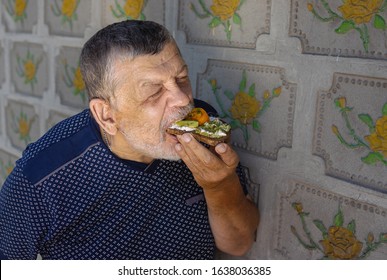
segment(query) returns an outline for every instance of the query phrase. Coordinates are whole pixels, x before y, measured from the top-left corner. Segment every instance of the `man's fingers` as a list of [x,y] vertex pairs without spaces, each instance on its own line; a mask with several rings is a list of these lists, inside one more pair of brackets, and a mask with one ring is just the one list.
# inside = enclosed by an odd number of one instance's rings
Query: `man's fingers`
[[190,133],[186,133],[177,137],[180,142],[178,150],[177,150],[184,161],[189,158],[192,164],[196,166],[200,169],[204,166],[210,169],[215,169],[225,167],[224,164],[229,168],[235,168],[239,162],[239,158],[237,154],[229,145],[225,143],[221,143],[212,149],[217,155],[217,156],[212,152],[211,152],[194,138]]
[[214,156],[204,147],[189,134],[184,134],[177,137],[180,142],[179,146],[181,147],[177,146],[177,150],[182,159],[187,163],[186,159],[189,159],[190,163],[199,168],[200,169],[201,167],[213,164]]
[[234,150],[230,148],[230,146],[224,143],[219,143],[215,148],[216,153],[217,153],[225,164],[229,167],[234,168],[238,165],[239,161],[239,158],[237,154]]

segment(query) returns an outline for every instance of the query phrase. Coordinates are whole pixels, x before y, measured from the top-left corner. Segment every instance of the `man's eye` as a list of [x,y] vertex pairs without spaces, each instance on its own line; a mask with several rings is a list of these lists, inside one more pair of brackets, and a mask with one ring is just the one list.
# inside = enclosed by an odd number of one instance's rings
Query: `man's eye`
[[186,77],[181,77],[176,79],[176,82],[179,84],[184,84],[188,82],[189,80],[188,76],[184,76]]
[[150,96],[149,95],[149,99],[155,99],[159,96],[160,96],[163,91],[163,88],[160,88],[159,90]]

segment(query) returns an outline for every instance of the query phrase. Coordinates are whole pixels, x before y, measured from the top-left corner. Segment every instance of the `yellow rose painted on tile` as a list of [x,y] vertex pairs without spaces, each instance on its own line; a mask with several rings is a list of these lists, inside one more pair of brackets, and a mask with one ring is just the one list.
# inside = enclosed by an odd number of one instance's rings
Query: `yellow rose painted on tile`
[[21,116],[18,121],[19,127],[18,133],[19,133],[21,138],[23,139],[28,137],[30,129],[30,126],[28,122],[26,117],[25,116]]
[[[366,164],[373,165],[379,163],[387,165],[387,104],[386,102],[382,108],[382,116],[375,122],[369,114],[364,113],[358,114],[358,119],[368,127],[370,134],[363,137],[357,134],[350,121],[349,114],[354,109],[347,105],[347,101],[345,97],[338,97],[333,101],[340,112],[346,127],[348,130],[347,137],[344,137],[335,124],[332,124],[332,131],[336,136],[340,142],[342,144],[348,148],[353,149],[363,148],[367,150],[368,154],[360,159]],[[352,142],[350,142],[344,138],[351,138]]]
[[190,8],[195,14],[199,19],[209,18],[211,19],[208,25],[211,30],[219,26],[223,26],[224,30],[226,34],[227,40],[231,41],[232,31],[232,24],[239,25],[239,27],[242,23],[242,19],[238,13],[244,1],[238,0],[213,0],[209,9],[204,2],[200,0],[197,1],[201,8],[200,13],[193,3],[190,4]]
[[42,57],[36,59],[34,55],[29,51],[27,51],[25,58],[21,58],[19,54],[16,55],[17,62],[16,73],[17,73],[19,77],[24,78],[24,83],[26,84],[30,84],[31,86],[32,92],[34,89],[34,85],[38,82],[36,77],[39,66],[42,60]]
[[15,15],[18,17],[24,16],[22,15],[25,14],[25,10],[27,6],[27,1],[25,0],[16,0],[15,3]]
[[36,74],[36,68],[34,62],[30,59],[28,59],[24,64],[24,71],[27,82],[28,82],[34,79]]
[[235,14],[240,3],[240,0],[214,0],[213,3],[210,8],[214,15],[218,17],[223,21],[225,21],[231,18]]
[[244,92],[238,92],[235,96],[235,97],[230,110],[232,115],[233,119],[239,120],[242,124],[247,125],[245,124],[250,124],[257,114],[261,108],[261,103],[256,98],[251,96]]
[[344,20],[353,20],[357,24],[369,23],[374,15],[378,13],[383,4],[384,0],[344,0],[344,4],[337,9],[342,13]]
[[16,0],[12,1],[8,1],[4,3],[5,7],[5,8],[8,13],[13,19],[16,22],[20,21],[23,25],[25,19],[27,18],[26,7],[27,9],[28,1],[26,0]]
[[365,136],[365,140],[370,144],[370,149],[375,152],[381,152],[386,159],[387,157],[387,115],[380,117],[376,122],[375,127],[375,132],[367,136]]
[[50,5],[51,11],[52,11],[54,15],[61,18],[61,23],[64,24],[68,23],[70,27],[70,30],[72,30],[73,21],[74,21],[78,20],[78,16],[76,12],[80,2],[80,0],[62,0],[61,5],[60,3],[59,5],[57,0],[53,1],[55,3]]
[[85,89],[85,85],[80,69],[80,67],[77,67],[76,71],[75,71],[73,83],[74,84],[74,88],[78,91],[84,91]]
[[72,92],[74,96],[79,96],[82,100],[83,104],[87,103],[86,102],[86,90],[85,85],[80,69],[79,65],[76,67],[72,67],[68,64],[66,60],[64,60],[64,71],[63,80],[68,88],[72,89]]
[[143,10],[145,5],[145,1],[143,0],[128,0],[124,1],[123,5],[118,2],[118,0],[115,0],[115,6],[110,6],[111,11],[114,17],[119,18],[131,19],[140,20],[145,20],[146,18],[144,14],[143,15]]
[[227,109],[226,109],[218,92],[220,88],[216,79],[211,79],[208,81],[216,98],[216,101],[221,110],[221,117],[230,119],[230,124],[233,129],[241,129],[246,145],[248,144],[250,137],[251,130],[257,133],[261,133],[261,129],[262,125],[259,121],[260,116],[269,108],[273,99],[279,97],[281,93],[281,87],[274,88],[270,94],[270,90],[265,90],[262,94],[262,101],[257,99],[255,89],[255,82],[248,87],[247,86],[247,78],[246,71],[243,71],[241,80],[239,85],[239,89],[235,94],[231,91],[226,90],[222,93],[231,101],[231,106]]
[[363,246],[363,243],[357,240],[353,232],[343,227],[335,226],[331,226],[328,230],[328,234],[326,238],[320,241],[320,243],[323,247],[324,253],[329,259],[353,259],[357,258],[360,254]]
[[308,250],[317,250],[323,255],[323,259],[347,260],[354,259],[364,259],[368,257],[371,252],[375,251],[383,244],[387,243],[387,233],[379,233],[379,239],[376,241],[372,232],[367,235],[367,242],[364,244],[358,240],[355,234],[357,225],[355,220],[352,220],[344,227],[344,215],[339,204],[338,212],[333,216],[333,224],[328,229],[320,219],[313,219],[313,223],[322,234],[322,239],[316,242],[311,234],[311,231],[308,227],[308,222],[307,218],[310,214],[304,211],[302,203],[293,201],[292,206],[296,211],[301,221],[302,226],[302,230],[304,233],[303,238],[298,232],[295,226],[291,225],[290,228],[292,233],[303,247]]
[[35,118],[36,117],[29,118],[22,110],[19,115],[19,116],[15,117],[13,112],[11,112],[12,116],[12,126],[15,133],[19,135],[19,139],[25,142],[26,146],[30,140],[31,141],[30,133],[32,124],[34,122]]
[[9,159],[7,163],[4,163],[3,160],[0,160],[1,178],[2,176],[3,181],[6,180],[6,179],[13,170],[14,169],[14,165]]
[[62,2],[61,13],[61,14],[69,18],[72,18],[76,9],[78,5],[80,0],[65,0]]
[[323,22],[335,22],[339,21],[340,25],[334,30],[337,34],[352,34],[348,31],[354,31],[359,33],[365,51],[368,52],[368,48],[370,40],[370,35],[369,28],[373,28],[385,31],[386,29],[386,21],[382,14],[387,9],[387,0],[343,0],[343,4],[337,8],[337,11],[333,10],[330,6],[327,0],[320,0],[321,6],[329,16],[325,17],[319,14],[319,9],[310,3],[307,3],[307,9],[319,20]]

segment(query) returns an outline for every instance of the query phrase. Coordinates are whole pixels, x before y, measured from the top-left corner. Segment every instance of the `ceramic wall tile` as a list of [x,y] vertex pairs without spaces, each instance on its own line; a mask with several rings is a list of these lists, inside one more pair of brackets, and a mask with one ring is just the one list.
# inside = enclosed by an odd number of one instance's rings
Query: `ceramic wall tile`
[[38,139],[40,135],[39,122],[39,116],[34,107],[28,104],[23,102],[13,101],[9,101],[5,109],[6,121],[6,127],[7,135],[12,145],[16,148],[23,151],[28,144]]
[[235,146],[257,155],[276,160],[278,150],[282,147],[292,147],[293,120],[296,91],[296,85],[286,80],[284,68],[215,60],[209,60],[205,73],[198,75],[197,97],[206,100],[216,108],[221,117],[232,125],[232,141]]
[[387,80],[383,79],[339,73],[335,73],[333,77],[333,83],[330,90],[320,92],[317,105],[317,115],[314,134],[313,153],[320,156],[325,160],[326,174],[387,193]]
[[144,20],[151,20],[164,25],[165,23],[165,0],[111,0],[104,0],[102,8],[102,25],[106,26],[112,23],[121,21],[129,19]]
[[291,0],[291,14],[289,35],[300,39],[303,53],[366,58],[379,59],[387,59],[387,33],[385,33],[387,16],[386,1],[355,1],[317,0]]
[[59,96],[62,104],[70,106],[76,108],[84,108],[88,105],[88,100],[86,91],[79,65],[79,56],[81,52],[81,48],[66,47],[62,47],[59,54],[56,58],[56,92]]
[[274,239],[275,249],[278,254],[277,258],[294,259],[386,259],[387,255],[387,209],[359,200],[329,192],[320,187],[303,182],[289,181],[285,191],[278,193],[278,214],[276,235]]
[[42,45],[33,43],[19,42],[14,42],[11,51],[10,59],[11,61],[11,78],[16,92],[37,97],[41,97],[48,86],[48,62],[47,55],[44,50]]
[[69,0],[45,0],[45,22],[48,27],[50,35],[51,34],[63,36],[83,37],[86,27],[90,25],[92,8],[91,9],[92,1],[90,0],[83,0],[79,1]]
[[[357,257],[373,246],[366,258],[375,259],[387,259],[386,221],[387,195],[386,161],[387,69],[387,0],[348,1],[318,0],[82,0],[0,0],[0,185],[28,143],[35,141],[46,131],[65,118],[88,107],[87,97],[78,66],[82,44],[95,31],[109,24],[130,18],[152,20],[165,25],[176,39],[190,70],[195,96],[212,104],[223,118],[233,126],[231,143],[239,156],[249,193],[261,211],[261,222],[252,249],[242,257],[218,253],[215,258],[232,259],[321,259],[335,251],[324,240],[333,224]],[[301,215],[312,238],[304,230]],[[321,249],[312,248],[316,243]],[[305,246],[314,241],[311,247]]]
[[271,0],[237,1],[213,1],[207,0],[203,1],[195,0],[190,1],[179,1],[179,17],[178,28],[186,33],[187,43],[240,48],[255,49],[257,38],[262,34],[266,34],[270,32],[270,22]]
[[34,1],[22,0],[2,0],[1,6],[2,16],[2,22],[4,23],[7,32],[18,32],[31,33],[38,20],[37,11],[37,5]]
[[2,149],[0,149],[0,189],[3,184],[6,178],[12,171],[15,165],[15,163],[17,159],[17,157],[13,155]]
[[46,121],[46,125],[45,127],[46,131],[47,131],[61,121],[71,116],[60,112],[55,111],[51,111],[50,110],[49,115]]

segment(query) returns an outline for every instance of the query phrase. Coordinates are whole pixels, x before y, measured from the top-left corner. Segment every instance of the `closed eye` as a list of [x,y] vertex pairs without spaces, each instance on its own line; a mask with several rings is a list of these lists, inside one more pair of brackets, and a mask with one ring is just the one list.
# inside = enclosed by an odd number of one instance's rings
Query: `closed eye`
[[148,97],[148,100],[153,100],[158,98],[163,92],[163,87],[160,87],[156,92]]
[[176,83],[180,85],[183,84],[187,84],[189,81],[189,77],[187,76],[183,76],[185,77],[179,77],[176,79]]

